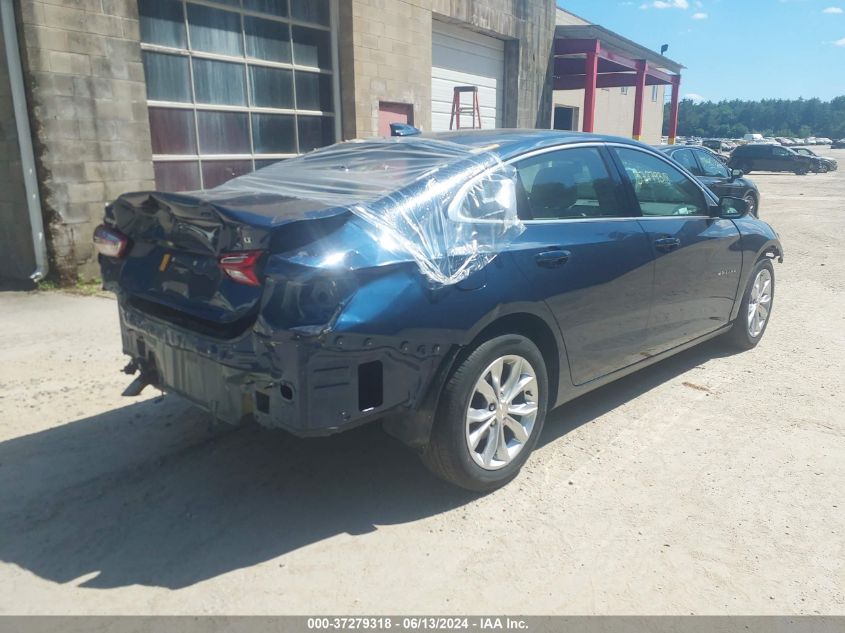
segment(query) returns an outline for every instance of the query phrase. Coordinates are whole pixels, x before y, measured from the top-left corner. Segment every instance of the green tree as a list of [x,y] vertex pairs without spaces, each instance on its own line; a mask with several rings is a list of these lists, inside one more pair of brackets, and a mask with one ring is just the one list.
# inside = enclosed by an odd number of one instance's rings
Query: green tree
[[[678,134],[682,136],[721,137],[740,137],[749,132],[781,136],[819,136],[837,139],[845,137],[845,96],[839,96],[828,102],[816,98],[808,99],[765,99],[758,101],[726,100],[718,102],[695,102],[687,99],[680,101]],[[668,134],[669,105],[664,111],[664,129]]]

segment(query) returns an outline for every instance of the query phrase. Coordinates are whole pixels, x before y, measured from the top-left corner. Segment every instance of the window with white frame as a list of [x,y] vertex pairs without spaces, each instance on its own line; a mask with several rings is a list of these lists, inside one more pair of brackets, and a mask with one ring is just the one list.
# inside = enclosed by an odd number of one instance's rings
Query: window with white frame
[[161,190],[180,191],[214,187],[229,179],[277,161],[336,142],[336,91],[331,0],[139,0],[141,43],[146,82],[156,184]]
[[653,85],[652,88],[651,96],[651,100],[652,102],[656,102],[658,101],[659,89],[658,85]]

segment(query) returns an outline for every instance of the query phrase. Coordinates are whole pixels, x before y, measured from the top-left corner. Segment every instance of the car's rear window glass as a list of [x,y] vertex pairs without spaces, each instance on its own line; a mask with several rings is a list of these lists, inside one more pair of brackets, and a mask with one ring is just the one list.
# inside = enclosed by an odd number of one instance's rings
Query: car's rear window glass
[[515,165],[518,171],[521,188],[520,217],[525,220],[561,219],[622,216],[624,207],[619,201],[615,185],[610,177],[608,170],[598,148],[573,148],[539,154],[519,161]]

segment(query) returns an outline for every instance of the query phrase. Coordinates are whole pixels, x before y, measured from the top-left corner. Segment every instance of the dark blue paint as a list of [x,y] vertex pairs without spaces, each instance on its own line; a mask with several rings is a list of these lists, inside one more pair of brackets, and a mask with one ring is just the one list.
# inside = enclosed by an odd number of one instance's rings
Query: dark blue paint
[[[734,220],[700,217],[640,218],[636,203],[634,217],[526,223],[526,231],[484,268],[457,285],[438,287],[425,280],[409,255],[384,249],[375,228],[346,212],[303,201],[258,196],[222,200],[135,193],[111,205],[106,220],[133,238],[133,249],[123,262],[102,258],[103,279],[119,294],[124,349],[166,388],[186,395],[224,419],[235,421],[246,415],[299,434],[329,433],[385,416],[392,431],[413,445],[425,442],[441,385],[457,357],[488,329],[505,322],[544,343],[542,350],[552,368],[556,405],[722,330],[736,317],[738,299],[759,256],[783,254],[777,236],[768,224],[750,217]],[[622,139],[547,131],[487,131],[442,134],[438,138],[494,150],[503,161],[535,149],[581,142],[640,144]],[[222,277],[213,262],[220,251],[257,247],[269,250],[263,262],[264,288],[240,286]],[[357,367],[372,360],[382,362],[385,384],[383,404],[364,412],[358,407]],[[158,266],[164,253],[174,253],[174,264],[162,273]],[[266,395],[267,411],[256,410],[256,394]],[[204,233],[184,229],[190,223],[202,224]]]

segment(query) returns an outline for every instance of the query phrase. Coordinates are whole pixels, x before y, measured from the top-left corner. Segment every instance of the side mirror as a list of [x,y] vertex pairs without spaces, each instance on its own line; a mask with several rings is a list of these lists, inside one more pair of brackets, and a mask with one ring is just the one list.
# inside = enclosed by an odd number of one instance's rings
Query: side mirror
[[718,217],[724,219],[739,219],[747,215],[749,209],[746,201],[740,198],[728,197],[724,197],[719,200],[719,205],[713,208],[713,217]]
[[731,169],[730,171],[731,179],[732,181],[736,180],[740,178],[744,175],[743,171],[739,169]]

